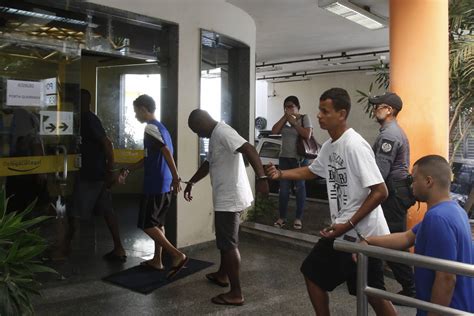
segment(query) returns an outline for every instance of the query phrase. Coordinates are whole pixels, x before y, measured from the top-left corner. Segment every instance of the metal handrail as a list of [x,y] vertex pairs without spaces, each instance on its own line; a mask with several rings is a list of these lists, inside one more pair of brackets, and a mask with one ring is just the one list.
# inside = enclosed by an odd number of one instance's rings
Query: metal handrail
[[357,315],[362,316],[367,315],[367,295],[382,298],[409,306],[432,312],[440,313],[444,315],[474,315],[470,313],[412,298],[367,286],[367,275],[368,257],[373,257],[389,261],[397,262],[455,274],[474,277],[474,265],[447,260],[400,251],[375,246],[371,246],[338,240],[334,241],[334,249],[341,251],[352,253],[357,253],[358,262],[357,269]]
[[68,165],[68,160],[67,162],[68,157],[67,153],[67,149],[65,145],[58,145],[56,148],[56,155],[59,156],[61,151],[63,152],[63,169],[62,174],[61,176],[59,171],[56,172],[56,179],[59,181],[63,181],[64,183],[67,179]]

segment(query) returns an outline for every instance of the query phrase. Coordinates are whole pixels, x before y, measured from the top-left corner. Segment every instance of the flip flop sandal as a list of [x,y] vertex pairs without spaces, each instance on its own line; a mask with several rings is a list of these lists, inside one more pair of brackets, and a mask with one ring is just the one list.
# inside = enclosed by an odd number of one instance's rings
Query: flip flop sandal
[[218,305],[225,305],[236,306],[240,306],[244,305],[244,301],[243,300],[240,302],[233,302],[227,301],[223,295],[222,293],[211,299],[211,302]]
[[174,277],[177,273],[183,269],[185,265],[189,260],[190,259],[186,256],[178,265],[170,268],[170,271],[167,276],[167,279],[170,279]]
[[149,262],[151,261],[144,261],[140,263],[140,267],[141,266],[152,269],[158,271],[163,271],[165,270],[164,266],[163,268],[158,268],[154,266]]
[[302,228],[302,223],[294,223],[293,228],[297,230],[301,230]]
[[215,284],[221,287],[228,287],[229,285],[229,283],[227,282],[222,282],[217,279],[213,274],[206,274],[206,277],[210,282]]
[[284,228],[286,226],[286,222],[277,222],[279,221],[276,222],[272,225],[277,228]]

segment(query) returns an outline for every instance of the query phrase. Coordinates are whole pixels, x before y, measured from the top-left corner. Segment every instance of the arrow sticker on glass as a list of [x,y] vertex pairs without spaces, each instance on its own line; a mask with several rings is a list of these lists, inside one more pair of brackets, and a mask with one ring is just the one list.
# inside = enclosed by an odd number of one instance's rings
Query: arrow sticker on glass
[[40,118],[41,125],[40,128],[40,135],[73,135],[73,112],[57,111],[40,111],[41,120]]

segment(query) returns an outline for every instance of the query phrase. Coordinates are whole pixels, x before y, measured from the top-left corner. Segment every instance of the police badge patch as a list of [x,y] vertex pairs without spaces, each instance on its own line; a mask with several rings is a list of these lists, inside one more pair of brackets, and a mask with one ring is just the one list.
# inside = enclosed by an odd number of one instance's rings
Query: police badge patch
[[392,141],[386,140],[388,139],[383,139],[381,143],[380,151],[384,154],[391,154],[393,149],[394,142]]

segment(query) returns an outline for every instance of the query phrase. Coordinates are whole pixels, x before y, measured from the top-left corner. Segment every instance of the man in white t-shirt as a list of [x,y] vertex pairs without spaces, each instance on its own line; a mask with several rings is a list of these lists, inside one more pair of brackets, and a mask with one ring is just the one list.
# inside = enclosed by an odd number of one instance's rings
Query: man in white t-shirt
[[250,162],[256,174],[256,192],[267,196],[269,190],[267,177],[255,148],[251,145],[232,128],[224,123],[220,123],[212,119],[210,115],[205,110],[195,109],[189,116],[188,122],[189,128],[200,137],[209,138],[209,151],[206,159],[189,181],[184,191],[184,198],[188,201],[192,200],[191,190],[194,184],[209,174],[211,179],[213,199],[213,204],[215,215],[216,243],[221,255],[221,263],[218,271],[206,275],[208,280],[219,286],[226,287],[230,284],[230,291],[213,297],[211,301],[216,304],[225,305],[235,305],[239,306],[244,304],[244,298],[241,291],[240,280],[240,253],[238,247],[238,234],[240,219],[240,213],[251,205],[253,197],[242,155]]
[[[332,225],[320,232],[322,237],[302,264],[301,271],[304,275],[309,296],[317,315],[329,315],[329,299],[327,293],[346,281],[350,295],[356,295],[356,265],[352,259],[351,254],[334,250],[333,245],[335,238],[353,242],[363,237],[389,234],[389,230],[382,211],[380,204],[388,195],[387,189],[376,163],[371,147],[360,135],[347,125],[347,118],[351,108],[350,98],[346,90],[339,88],[332,88],[323,93],[320,98],[318,119],[320,127],[328,131],[330,139],[324,143],[318,156],[310,166],[287,170],[279,170],[270,164],[266,171],[270,178],[294,180],[301,179],[314,179],[317,175],[326,179]],[[379,259],[369,258],[368,284],[372,287],[384,289],[383,266]],[[393,305],[388,301],[377,298],[369,297],[369,302],[374,309],[377,315],[397,315]]]

